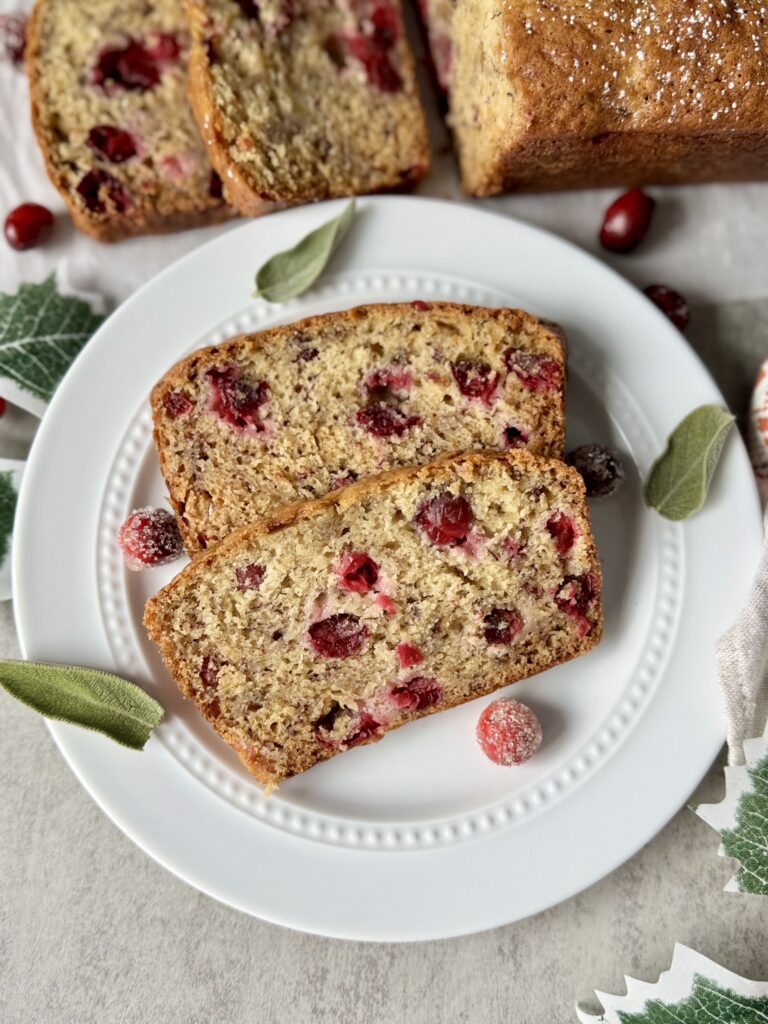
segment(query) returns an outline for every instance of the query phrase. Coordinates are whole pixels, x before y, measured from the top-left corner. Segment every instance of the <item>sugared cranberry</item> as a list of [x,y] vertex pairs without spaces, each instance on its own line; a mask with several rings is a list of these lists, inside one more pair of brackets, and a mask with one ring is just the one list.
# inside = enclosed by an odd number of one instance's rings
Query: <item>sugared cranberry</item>
[[385,400],[395,395],[399,392],[407,392],[412,386],[412,377],[409,371],[399,366],[392,366],[371,371],[365,378],[365,386],[370,397],[375,400]]
[[574,618],[578,624],[581,635],[587,635],[591,629],[591,624],[586,617],[587,613],[597,596],[597,584],[594,576],[590,573],[577,576],[567,576],[555,594],[555,603],[559,609]]
[[211,385],[210,410],[223,421],[231,426],[241,430],[250,429],[263,432],[264,425],[259,418],[259,408],[268,400],[269,388],[265,381],[249,382],[241,378],[239,368],[233,365],[213,368],[206,373]]
[[90,149],[113,163],[121,163],[136,155],[137,151],[134,138],[130,133],[122,129],[108,125],[102,125],[92,128],[89,132],[86,142]]
[[434,544],[441,546],[456,546],[464,543],[471,529],[473,521],[472,509],[466,499],[446,492],[422,504],[416,513],[415,522],[418,526]]
[[400,642],[396,648],[396,653],[400,668],[408,668],[420,663],[424,660],[421,652],[419,648],[406,642]]
[[643,289],[646,295],[671,321],[680,331],[684,331],[688,326],[690,319],[690,310],[687,302],[680,293],[664,285],[651,285]]
[[266,573],[266,566],[255,563],[251,563],[244,566],[236,567],[235,572],[238,590],[243,592],[251,590],[258,590],[262,583]]
[[170,415],[176,418],[183,416],[189,413],[193,406],[192,402],[188,396],[182,391],[177,390],[164,393],[163,399],[163,406]]
[[587,497],[606,497],[616,492],[625,479],[625,470],[620,457],[616,451],[597,444],[578,446],[566,456],[566,461],[577,470],[584,480]]
[[223,185],[222,180],[218,173],[212,170],[210,174],[208,191],[211,198],[219,199],[223,199]]
[[26,36],[27,18],[20,14],[0,15],[0,49],[11,63],[18,65],[23,62],[26,42]]
[[647,234],[656,202],[639,188],[632,188],[614,201],[606,210],[599,237],[603,247],[611,252],[626,253],[637,247]]
[[203,657],[199,674],[200,679],[206,689],[212,689],[217,685],[219,672],[221,667],[217,660],[206,655]]
[[512,643],[518,634],[522,631],[524,623],[521,615],[514,609],[495,608],[483,618],[484,628],[483,632],[486,642],[491,645],[507,645]]
[[498,374],[493,371],[489,365],[483,362],[468,360],[461,360],[451,364],[452,373],[462,395],[470,399],[475,399],[488,404],[492,402],[498,382]]
[[516,375],[523,387],[532,391],[550,391],[559,390],[562,386],[562,373],[560,365],[553,359],[545,355],[534,353],[521,349],[510,349],[505,350],[504,360],[508,370]]
[[119,544],[122,550],[126,567],[134,571],[153,566],[160,566],[176,559],[183,551],[181,536],[174,516],[165,509],[148,507],[134,511],[121,526],[118,535]]
[[174,36],[167,34],[160,34],[151,42],[143,42],[129,37],[122,46],[110,47],[104,49],[100,52],[90,77],[90,82],[109,93],[115,88],[142,92],[152,89],[159,83],[163,66],[176,61],[180,53],[179,43]]
[[400,91],[403,86],[403,81],[399,73],[393,65],[386,47],[382,47],[375,39],[361,33],[351,33],[344,37],[344,45],[349,56],[357,60],[363,65],[369,82],[383,92],[392,93]]
[[384,438],[403,436],[410,429],[421,424],[422,420],[420,416],[413,415],[409,416],[395,407],[383,402],[377,402],[369,405],[357,412],[355,418],[357,424],[373,436]]
[[367,627],[354,615],[347,613],[339,613],[311,624],[308,631],[312,646],[317,653],[326,658],[343,658],[351,656],[361,650],[369,634]]
[[418,676],[395,684],[390,691],[390,697],[397,707],[411,711],[421,710],[433,706],[439,702],[443,695],[443,687],[438,681],[432,678]]
[[358,593],[366,593],[371,590],[378,580],[379,574],[379,568],[376,562],[365,553],[359,552],[349,552],[343,557],[338,569],[339,585],[342,589]]
[[542,740],[542,730],[539,720],[532,710],[520,702],[507,698],[502,698],[494,701],[484,709],[479,718],[476,728],[476,737],[481,748],[488,758],[496,764],[504,766],[520,765],[530,759],[539,748]]
[[363,710],[358,715],[354,722],[352,730],[348,733],[343,742],[345,747],[353,747],[362,744],[371,740],[380,738],[383,733],[383,726],[370,712]]
[[5,237],[9,245],[16,250],[25,250],[36,246],[50,235],[54,222],[54,217],[50,210],[41,205],[34,203],[24,203],[12,210],[5,219],[4,230]]
[[88,210],[94,213],[104,213],[109,202],[118,212],[123,212],[131,205],[131,200],[127,191],[118,180],[107,172],[97,168],[86,173],[77,186],[76,190]]
[[529,437],[527,434],[517,427],[511,425],[504,428],[503,437],[504,447],[510,450],[522,448],[528,443]]
[[576,532],[574,524],[568,515],[561,511],[557,511],[552,514],[547,522],[547,529],[555,544],[556,549],[560,555],[566,555],[572,548],[576,538]]

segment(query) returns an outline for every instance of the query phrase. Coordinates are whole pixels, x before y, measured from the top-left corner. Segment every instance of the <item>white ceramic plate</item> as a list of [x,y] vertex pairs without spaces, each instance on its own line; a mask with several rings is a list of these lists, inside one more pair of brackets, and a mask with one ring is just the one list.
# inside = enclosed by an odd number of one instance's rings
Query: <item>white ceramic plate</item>
[[[671,525],[643,507],[639,484],[672,427],[694,406],[723,399],[681,336],[644,297],[598,262],[560,240],[522,224],[459,204],[391,197],[366,199],[342,254],[315,290],[280,307],[250,300],[254,271],[267,257],[291,244],[342,208],[336,202],[280,213],[227,233],[172,266],[117,310],[86,348],[59,389],[37,436],[20,497],[14,558],[16,616],[25,656],[35,659],[100,666],[138,680],[164,704],[169,714],[142,754],[126,751],[100,737],[57,723],[50,727],[70,766],[105,812],[148,853],[194,886],[234,906],[271,921],[326,935],[373,940],[414,940],[462,934],[510,922],[548,907],[596,881],[647,842],[686,800],[723,741],[713,641],[740,610],[761,544],[758,503],[744,446],[731,438],[707,508],[685,525]],[[621,494],[592,506],[605,577],[606,634],[596,652],[513,688],[542,718],[545,740],[540,753],[524,767],[503,770],[486,761],[475,744],[474,723],[487,699],[414,723],[374,745],[352,751],[286,783],[267,801],[230,751],[178,694],[141,627],[142,604],[178,567],[132,575],[123,570],[115,542],[116,529],[131,508],[163,501],[164,490],[151,442],[147,392],[181,354],[234,333],[358,303],[418,298],[520,306],[565,324],[570,339],[569,444],[599,441],[623,449],[633,470]]]

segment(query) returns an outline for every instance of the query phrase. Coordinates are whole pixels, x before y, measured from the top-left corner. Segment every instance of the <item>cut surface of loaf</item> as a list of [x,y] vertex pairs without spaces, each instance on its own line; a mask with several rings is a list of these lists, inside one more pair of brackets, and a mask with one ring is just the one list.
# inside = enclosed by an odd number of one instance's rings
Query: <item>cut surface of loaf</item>
[[766,81],[768,66],[761,42],[765,36],[765,11],[759,4],[716,4],[708,0],[642,0],[638,3],[610,2],[599,7],[581,0],[522,0],[513,4],[488,0],[423,0],[436,64],[450,92],[450,123],[457,143],[464,186],[471,194],[486,195],[513,189],[531,190],[696,181],[765,179],[768,174],[768,112],[759,83]]
[[526,447],[537,453],[561,457],[564,443],[564,350],[562,330],[517,310],[418,302],[356,308],[245,336],[197,352],[174,367],[154,388],[152,396],[156,447],[187,551],[192,555],[276,506],[299,499],[317,498],[344,484],[394,467],[427,462],[448,451]]
[[410,187],[426,172],[429,160],[425,122],[417,91],[413,61],[403,31],[400,0],[362,0],[341,4],[323,4],[300,0],[187,0],[194,40],[190,66],[192,103],[211,160],[223,179],[227,196],[242,213],[253,217],[277,205]]
[[602,635],[601,576],[579,474],[562,463],[522,452],[462,454],[373,477],[313,502],[290,505],[239,531],[190,565],[147,603],[144,621],[174,680],[255,775],[269,787],[351,747],[377,740],[387,731],[423,716],[467,701],[589,651]]
[[103,242],[138,234],[173,230],[219,221],[228,216],[219,179],[209,163],[187,99],[187,59],[189,32],[180,0],[38,0],[30,22],[27,51],[33,122],[50,178],[67,203],[77,226]]

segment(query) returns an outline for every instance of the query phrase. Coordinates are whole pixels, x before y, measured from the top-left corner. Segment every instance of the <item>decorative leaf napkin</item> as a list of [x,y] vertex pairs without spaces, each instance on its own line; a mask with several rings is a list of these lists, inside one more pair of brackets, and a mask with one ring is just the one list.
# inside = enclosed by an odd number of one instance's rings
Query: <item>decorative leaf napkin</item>
[[731,972],[684,945],[676,944],[671,967],[656,983],[648,983],[625,977],[627,995],[618,996],[595,992],[605,1011],[596,1016],[575,1008],[580,1024],[768,1024],[768,982],[749,981]]
[[21,461],[0,458],[0,600],[11,599],[11,541],[17,498],[25,463]]

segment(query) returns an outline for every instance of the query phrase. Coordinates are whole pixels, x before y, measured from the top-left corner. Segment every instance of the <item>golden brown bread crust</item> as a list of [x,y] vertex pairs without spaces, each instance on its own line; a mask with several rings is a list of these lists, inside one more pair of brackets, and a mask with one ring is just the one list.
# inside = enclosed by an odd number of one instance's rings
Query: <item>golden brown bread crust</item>
[[[219,716],[210,714],[208,706],[200,700],[164,622],[163,605],[172,604],[174,597],[232,553],[240,550],[251,541],[289,528],[299,522],[320,516],[334,506],[340,513],[361,503],[368,497],[382,495],[387,489],[404,481],[416,481],[427,484],[446,475],[444,470],[468,472],[494,462],[506,464],[509,469],[540,474],[540,479],[551,473],[565,481],[564,494],[587,529],[583,559],[588,565],[596,590],[596,599],[588,614],[591,630],[583,635],[574,634],[572,643],[560,653],[555,663],[562,663],[587,652],[601,641],[603,630],[603,613],[601,600],[602,574],[593,536],[589,530],[589,517],[582,478],[576,471],[557,460],[544,459],[521,450],[503,453],[485,452],[465,452],[446,455],[425,466],[396,469],[357,482],[313,501],[297,502],[279,509],[238,531],[198,557],[146,604],[144,622],[151,640],[157,644],[169,672],[183,694],[196,702],[198,708],[225,741],[232,745],[249,771],[271,791],[285,775],[277,777],[269,763],[241,741],[241,737],[228,728]],[[413,719],[458,705],[530,676],[553,665],[552,656],[531,640],[526,651],[527,663],[516,670],[491,676],[469,696],[421,710],[386,727],[387,732]],[[295,774],[336,753],[330,750],[319,758],[315,753],[289,774]]]
[[[509,190],[543,190],[614,185],[765,179],[768,174],[768,120],[762,87],[768,68],[759,42],[765,35],[764,15],[755,5],[713,4],[705,0],[650,0],[612,4],[605,10],[578,0],[527,0],[513,4],[480,0],[482,11],[467,0],[458,0],[452,30],[454,51],[451,120],[457,138],[464,185],[470,194],[487,195]],[[488,30],[484,39],[467,29],[481,17]],[[482,76],[474,74],[480,59],[484,61]]]

